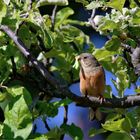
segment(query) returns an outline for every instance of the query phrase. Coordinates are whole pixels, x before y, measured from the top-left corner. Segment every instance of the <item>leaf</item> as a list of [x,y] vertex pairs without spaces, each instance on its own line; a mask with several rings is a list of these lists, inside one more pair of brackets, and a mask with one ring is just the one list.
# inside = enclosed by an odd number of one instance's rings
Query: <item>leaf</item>
[[120,119],[115,121],[109,121],[107,120],[104,125],[103,123],[102,126],[105,130],[114,131],[112,132],[123,130],[122,125],[122,124],[125,120],[125,118]]
[[118,24],[111,20],[105,20],[102,24],[101,23],[97,29],[99,32],[100,30],[103,31],[109,30],[113,31],[114,29],[118,29]]
[[69,16],[74,14],[74,12],[71,8],[67,7],[65,8],[64,8],[58,11],[56,15],[56,21],[55,28],[58,28]]
[[121,118],[122,115],[121,114],[111,113],[107,115],[106,120],[107,121],[114,121]]
[[62,100],[54,102],[53,101],[53,105],[58,107],[68,105],[73,102],[69,99],[62,99]]
[[108,118],[104,124],[102,124],[102,127],[106,130],[114,132],[119,131],[125,132],[123,131],[125,131],[129,133],[131,128],[130,123],[127,118],[124,118],[116,120],[115,119],[114,117],[116,116],[111,116],[114,118],[109,118],[108,116]]
[[107,132],[107,130],[103,129],[104,128],[98,129],[93,128],[89,130],[89,135],[88,133],[89,137],[94,137],[96,135],[101,134]]
[[30,134],[32,130],[32,116],[26,103],[23,95],[21,95],[13,99],[10,103],[6,108],[5,113],[5,118],[3,132],[4,138],[6,139],[10,138],[8,139],[20,137],[24,139],[27,139]]
[[60,129],[56,127],[50,130],[50,131],[45,134],[38,137],[35,137],[34,140],[57,140],[58,139],[59,140],[61,136],[63,133],[64,132]]
[[37,7],[39,7],[47,5],[53,5],[64,6],[68,5],[68,0],[39,0],[36,6]]
[[82,128],[80,128],[76,126],[74,126],[76,125],[72,123],[71,125],[64,124],[60,127],[64,130],[65,133],[69,135],[75,140],[83,140],[83,133],[81,129]]
[[55,117],[58,113],[58,107],[53,104],[54,103],[48,103],[44,101],[38,101],[36,107],[37,111],[38,109],[39,115],[45,115],[49,117]]
[[140,88],[136,88],[138,89],[135,89],[135,92],[140,93]]
[[107,6],[115,9],[119,11],[122,11],[122,9],[124,6],[126,0],[110,0],[110,2],[107,2],[106,6],[107,4]]
[[111,51],[117,51],[121,45],[121,41],[120,40],[117,36],[113,36],[109,41],[107,41],[104,47],[108,50]]
[[7,8],[4,2],[2,1],[4,0],[0,0],[0,25],[2,21],[2,18],[6,16],[7,10]]
[[111,133],[107,138],[107,140],[132,140],[130,136],[128,134],[121,132],[113,132],[115,133]]
[[10,1],[11,0],[3,0],[6,5],[9,5]]
[[113,81],[113,82],[115,86],[118,90],[119,92],[119,96],[122,97],[124,96],[124,90],[129,87],[130,87],[130,78],[125,69],[123,70],[118,70],[115,75],[117,76],[116,81],[117,82]]
[[6,94],[1,92],[0,93],[0,102],[3,102],[6,98]]
[[32,99],[29,92],[28,93],[27,89],[19,85],[15,85],[17,86],[13,86],[6,89],[8,93],[12,95],[14,97],[18,96],[19,95],[23,95],[25,99],[25,100],[28,104],[29,106],[32,102]]
[[90,4],[86,5],[86,8],[89,10],[95,9],[103,6],[103,1],[92,1]]
[[88,0],[75,0],[75,2],[82,3],[84,5],[85,5],[89,4]]

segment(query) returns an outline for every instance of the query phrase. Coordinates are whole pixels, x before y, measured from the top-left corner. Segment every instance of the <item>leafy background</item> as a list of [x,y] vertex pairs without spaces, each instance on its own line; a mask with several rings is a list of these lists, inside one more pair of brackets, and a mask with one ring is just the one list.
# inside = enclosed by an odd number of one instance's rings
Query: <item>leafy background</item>
[[[131,88],[132,95],[139,92],[138,84],[139,68],[139,55],[129,51],[137,49],[139,45],[140,12],[139,1],[129,0],[130,1],[122,0],[115,0],[111,1],[103,0],[94,1],[90,0],[76,0],[73,2],[66,0],[49,0],[31,1],[27,0],[23,1],[15,0],[0,0],[0,21],[1,25],[6,25],[15,32],[15,33],[24,43],[38,61],[42,62],[48,71],[57,79],[61,82],[62,86],[67,87],[78,81],[78,67],[74,60],[75,56],[85,51],[93,54],[103,66],[107,73],[111,74],[113,78],[110,80],[107,75],[107,80],[110,85],[106,85],[105,97],[111,98],[115,88],[116,97],[124,97],[124,93],[129,93],[126,89]],[[73,102],[69,99],[55,100],[51,97],[49,93],[56,92],[53,87],[50,86],[40,74],[32,65],[29,60],[26,59],[17,48],[13,41],[4,33],[0,31],[0,100],[1,114],[0,135],[1,139],[34,139],[38,140],[47,139],[62,139],[65,134],[69,135],[72,139],[81,140],[88,135],[93,139],[94,136],[98,134],[104,134],[105,139],[110,140],[116,140],[120,138],[124,140],[139,139],[140,135],[139,131],[140,127],[139,107],[128,109],[110,109],[102,108],[103,112],[107,113],[107,116],[104,121],[100,125],[99,130],[96,122],[90,123],[88,121],[89,127],[85,130],[76,125],[76,122],[63,123],[60,125],[55,124],[51,129],[48,126],[51,119],[58,115],[60,109],[65,108]],[[47,132],[43,134],[35,133],[36,125],[33,125],[34,120],[39,117],[45,124],[46,128],[48,128]],[[100,35],[105,37],[103,47],[98,49],[92,42],[88,31],[98,38]],[[84,116],[80,115],[81,111],[75,116],[88,117],[87,108],[84,108]],[[57,5],[56,14],[51,15],[55,5]],[[85,12],[87,15],[86,20],[80,17]],[[76,117],[73,115],[68,115],[68,119]],[[77,9],[73,8],[73,4],[77,4]],[[80,11],[81,12],[79,17],[75,14]],[[95,9],[96,15],[91,16]],[[96,30],[96,33],[91,31]],[[61,118],[63,121],[63,114]],[[89,21],[87,18],[89,15]],[[69,108],[72,108],[72,104]],[[81,125],[83,120],[81,119]]]

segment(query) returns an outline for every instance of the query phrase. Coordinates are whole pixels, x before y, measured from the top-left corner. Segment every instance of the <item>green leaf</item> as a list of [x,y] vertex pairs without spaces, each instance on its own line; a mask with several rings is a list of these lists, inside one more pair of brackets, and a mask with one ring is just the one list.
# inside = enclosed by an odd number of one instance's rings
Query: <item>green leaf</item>
[[62,99],[62,100],[54,102],[53,101],[53,105],[57,106],[58,107],[68,105],[73,102],[69,99]]
[[104,47],[108,50],[111,51],[117,51],[119,48],[121,44],[121,43],[120,39],[116,36],[114,36],[108,41],[107,41]]
[[3,102],[6,98],[6,94],[1,92],[0,93],[0,102]]
[[114,29],[118,29],[118,24],[111,20],[106,20],[100,25],[99,26],[97,29],[98,31],[102,30],[103,31],[109,30],[113,31]]
[[55,5],[64,6],[68,5],[68,0],[39,0],[36,6],[37,7],[39,7],[47,5]]
[[107,3],[107,6],[113,8],[117,10],[122,11],[122,9],[124,6],[126,0],[109,0],[111,1]]
[[122,124],[124,123],[125,119],[126,118],[124,118],[114,121],[109,121],[107,120],[104,125],[103,123],[102,126],[105,130],[114,131],[112,132],[119,131],[123,130]]
[[104,128],[98,129],[93,128],[89,130],[89,137],[94,137],[96,135],[101,134],[107,132],[107,130],[103,129]]
[[14,138],[12,139],[19,137],[24,138],[22,139],[27,139],[30,134],[32,130],[32,116],[26,103],[23,95],[21,95],[13,99],[10,103],[6,108],[5,113],[5,117],[3,133],[5,139],[9,139]]
[[55,117],[58,113],[58,107],[56,106],[52,103],[48,103],[44,101],[38,101],[37,106],[36,104],[36,109],[37,109],[40,115],[45,115],[49,117]]
[[111,134],[107,137],[107,140],[132,140],[130,136],[128,134],[121,132],[115,132]]
[[10,0],[3,0],[6,5],[8,5],[10,2]]
[[8,93],[14,97],[15,97],[19,95],[23,95],[25,99],[25,100],[28,104],[29,106],[32,102],[32,99],[29,92],[28,93],[27,89],[19,85],[15,85],[17,86],[13,86],[6,89]]
[[75,2],[78,2],[84,4],[82,5],[86,5],[90,3],[86,0],[75,0]]
[[4,0],[0,0],[0,24],[2,22],[2,18],[6,16],[7,10],[7,8],[4,2],[2,1]]
[[89,10],[90,10],[98,8],[103,6],[103,1],[93,1],[85,7]]
[[81,129],[82,128],[80,128],[76,126],[74,126],[76,125],[72,123],[71,125],[64,124],[60,127],[64,130],[64,132],[71,136],[74,140],[83,140],[83,133]]
[[111,113],[107,115],[106,120],[107,121],[114,121],[121,118],[122,115],[121,114]]
[[50,130],[50,131],[45,134],[38,137],[34,138],[34,140],[59,140],[61,136],[63,133],[64,132],[60,129],[56,127]]
[[116,81],[117,82],[113,81],[113,82],[115,86],[118,90],[119,92],[119,96],[122,97],[124,96],[124,90],[129,87],[130,87],[130,78],[128,74],[127,73],[126,69],[122,70],[118,70],[115,75],[117,76]]
[[56,15],[56,21],[55,28],[58,28],[69,16],[74,14],[74,12],[71,8],[67,7],[65,8],[64,8],[58,11]]
[[[109,58],[115,55],[115,54],[119,54],[119,52],[117,51],[110,51],[104,48],[100,48],[102,49],[95,49],[95,52],[94,50],[93,55],[100,61],[104,61]],[[111,61],[110,62],[111,64]]]
[[135,92],[140,93],[140,88],[136,88],[138,89],[135,89]]
[[139,37],[140,37],[140,31],[139,33],[140,27],[138,26],[133,27],[135,26],[129,26],[131,27],[128,27],[129,32],[131,36],[136,37],[134,36]]

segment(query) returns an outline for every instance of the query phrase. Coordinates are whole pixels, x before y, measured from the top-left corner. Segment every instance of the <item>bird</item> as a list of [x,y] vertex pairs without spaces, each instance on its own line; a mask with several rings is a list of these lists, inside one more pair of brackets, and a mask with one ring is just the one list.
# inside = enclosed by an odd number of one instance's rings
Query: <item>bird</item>
[[[105,90],[105,74],[104,70],[102,66],[98,61],[92,54],[88,53],[83,53],[79,55],[74,58],[80,63],[80,70],[79,74],[80,80],[80,90],[83,96],[84,95],[86,97],[96,97],[102,99],[103,99],[103,94]],[[94,120],[96,118],[97,120],[101,120],[102,118],[102,114],[98,108],[90,108],[89,114],[89,118],[90,120]]]

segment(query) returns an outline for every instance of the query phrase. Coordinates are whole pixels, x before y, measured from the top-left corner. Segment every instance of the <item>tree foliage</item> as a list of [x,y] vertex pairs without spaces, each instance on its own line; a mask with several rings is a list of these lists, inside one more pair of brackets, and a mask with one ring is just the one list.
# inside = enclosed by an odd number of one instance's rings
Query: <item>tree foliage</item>
[[[140,27],[140,4],[138,0],[99,0],[95,1],[89,0],[75,0],[75,3],[80,3],[82,7],[90,12],[91,16],[88,21],[79,21],[81,20],[71,18],[76,12],[69,5],[70,1],[66,0],[43,0],[37,1],[27,0],[23,1],[17,0],[0,0],[0,25],[5,25],[11,29],[15,33],[28,49],[33,56],[38,60],[61,85],[62,88],[67,87],[78,80],[79,76],[78,71],[78,65],[75,61],[75,56],[85,51],[91,53],[96,57],[106,70],[114,74],[116,78],[111,80],[118,92],[118,98],[125,96],[123,92],[133,84],[135,85],[138,79],[140,71],[140,51],[139,47]],[[32,138],[36,140],[49,139],[63,139],[64,134],[69,134],[74,140],[82,140],[84,135],[83,131],[73,123],[70,125],[67,124],[67,117],[68,105],[73,101],[68,98],[63,98],[59,101],[52,101],[53,95],[61,95],[62,93],[56,89],[48,82],[46,80],[32,64],[30,58],[24,56],[17,47],[12,39],[2,31],[0,33],[0,100],[1,114],[4,114],[4,119],[1,118],[0,131],[0,139],[15,139],[19,140],[30,139]],[[106,140],[116,140],[120,138],[123,140],[140,139],[140,109],[138,106],[131,109],[103,109],[107,114],[105,121],[101,124],[102,128],[98,129],[92,128],[89,131],[89,136],[93,137],[98,134],[110,132]],[[65,109],[66,113],[64,117],[64,123],[59,127],[61,128],[56,127],[50,130],[45,134],[35,134],[33,131],[33,122],[37,117],[41,117],[43,121],[48,117],[54,117],[58,114],[58,110],[62,105]],[[91,42],[89,36],[85,34],[81,27],[89,28],[108,38],[108,40],[100,50],[94,46],[93,42]],[[54,9],[52,10],[52,14],[43,14],[39,11],[43,5],[46,12],[51,5],[54,5]],[[112,98],[112,88],[107,84],[104,96],[108,98]],[[96,10],[104,11],[105,15],[96,15]],[[138,87],[133,93],[140,93]]]

